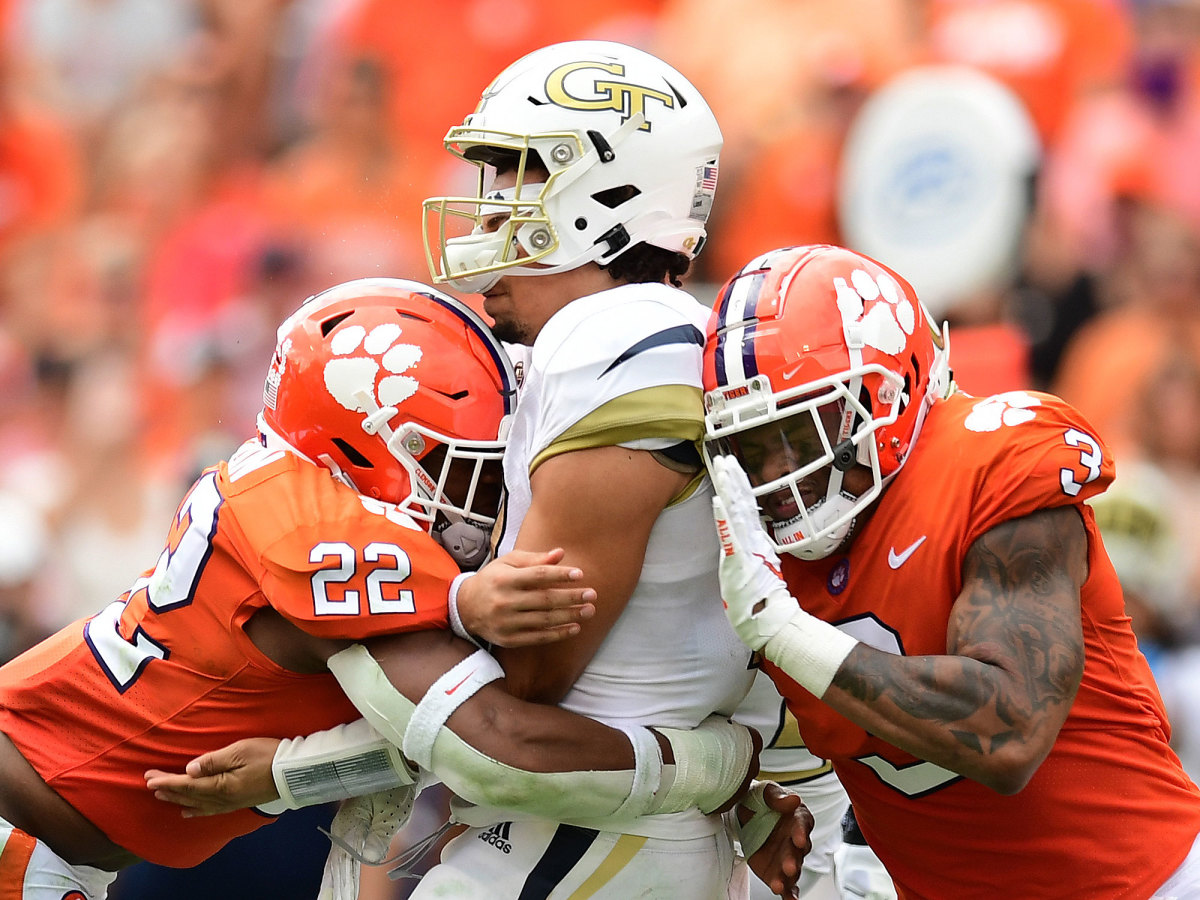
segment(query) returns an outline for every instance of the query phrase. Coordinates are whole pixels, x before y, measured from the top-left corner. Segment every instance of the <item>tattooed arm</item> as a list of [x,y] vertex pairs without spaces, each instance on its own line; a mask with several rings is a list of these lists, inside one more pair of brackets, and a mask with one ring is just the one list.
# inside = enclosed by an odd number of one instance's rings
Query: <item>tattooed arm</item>
[[963,562],[963,588],[950,614],[946,656],[903,657],[859,645],[849,653],[823,699],[834,708],[878,737],[922,758],[1009,795],[1022,789],[1049,752],[1067,716],[1082,676],[1084,656],[1079,593],[1087,574],[1087,534],[1077,509],[1067,507],[1044,510],[996,526],[973,543]]

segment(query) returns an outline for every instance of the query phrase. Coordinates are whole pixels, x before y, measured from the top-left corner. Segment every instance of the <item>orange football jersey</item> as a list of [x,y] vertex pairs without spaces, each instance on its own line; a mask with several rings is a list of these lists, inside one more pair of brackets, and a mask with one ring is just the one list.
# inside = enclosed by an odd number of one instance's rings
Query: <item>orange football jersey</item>
[[1016,392],[983,399],[960,393],[933,405],[913,453],[846,554],[810,563],[785,555],[782,568],[791,590],[806,610],[880,649],[908,655],[945,654],[950,610],[962,587],[962,562],[972,542],[998,523],[1052,506],[1079,505],[1090,538],[1089,575],[1080,596],[1087,662],[1076,700],[1054,747],[1025,789],[1009,797],[917,758],[877,738],[820,702],[773,666],[766,667],[787,698],[811,752],[830,759],[850,795],[860,826],[906,898],[1146,898],[1181,864],[1200,829],[1200,795],[1168,745],[1169,726],[1159,693],[1131,629],[1117,577],[1103,547],[1086,499],[1105,490],[1115,471],[1107,450],[1080,414],[1057,398],[1035,392]]
[[289,453],[266,450],[251,440],[226,462],[204,472],[181,503],[157,566],[142,575],[125,595],[96,615],[69,626],[0,669],[0,727],[52,788],[124,848],[154,863],[180,867],[196,865],[231,839],[271,820],[253,811],[183,820],[179,808],[154,798],[142,776],[150,767],[179,772],[194,756],[252,736],[293,737],[360,717],[329,674],[304,675],[288,672],[264,657],[242,629],[254,612],[269,605],[305,632],[329,638],[360,639],[396,632],[448,627],[447,591],[458,570],[448,555],[395,508],[364,497],[333,479],[328,472]]

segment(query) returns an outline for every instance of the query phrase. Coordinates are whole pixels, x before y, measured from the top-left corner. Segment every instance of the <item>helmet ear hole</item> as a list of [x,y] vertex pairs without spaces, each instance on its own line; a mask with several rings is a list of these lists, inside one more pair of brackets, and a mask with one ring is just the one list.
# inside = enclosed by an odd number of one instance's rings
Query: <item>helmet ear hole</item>
[[591,194],[593,200],[610,209],[614,209],[640,195],[641,191],[635,185],[627,184],[625,185],[611,188]]
[[335,436],[332,441],[346,457],[348,461],[356,467],[369,469],[374,468],[373,463],[364,455],[348,442],[343,439]]
[[340,323],[353,314],[353,311],[347,311],[343,313],[332,317],[322,322],[320,326],[322,336],[327,337]]

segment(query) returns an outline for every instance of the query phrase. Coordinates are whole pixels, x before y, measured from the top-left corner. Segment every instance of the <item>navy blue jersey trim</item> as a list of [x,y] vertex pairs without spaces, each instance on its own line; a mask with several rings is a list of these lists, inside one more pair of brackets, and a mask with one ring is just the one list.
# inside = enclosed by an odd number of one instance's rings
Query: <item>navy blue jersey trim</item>
[[583,827],[560,824],[542,856],[534,866],[526,880],[517,900],[546,900],[562,880],[581,859],[597,838],[600,831]]
[[705,342],[703,333],[693,325],[680,325],[668,328],[648,336],[627,349],[615,359],[598,377],[602,377],[623,363],[641,353],[654,348],[674,344],[690,344],[703,347]]

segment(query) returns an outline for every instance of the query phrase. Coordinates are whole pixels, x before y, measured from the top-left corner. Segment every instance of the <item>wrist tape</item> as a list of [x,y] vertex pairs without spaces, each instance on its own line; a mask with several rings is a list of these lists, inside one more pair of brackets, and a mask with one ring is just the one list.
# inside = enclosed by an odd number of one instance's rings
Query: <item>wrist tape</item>
[[750,773],[750,767],[753,762],[753,745],[749,730],[715,714],[693,729],[656,728],[670,743],[675,759],[674,779],[656,807],[655,812],[676,812],[696,806],[706,813],[710,813],[731,799]]
[[799,684],[818,698],[823,698],[841,664],[859,642],[850,635],[802,610],[798,610],[762,648],[763,655]]
[[405,764],[398,748],[379,735],[365,720],[361,719],[307,736],[282,740],[272,760],[272,774],[284,808],[292,809],[375,792],[414,783],[416,773]]
[[743,857],[748,860],[761,848],[781,817],[780,813],[770,808],[765,801],[765,789],[768,781],[754,781],[746,795],[741,799],[741,804],[751,810],[753,814],[750,820],[745,823],[735,820],[738,824],[739,841]]

